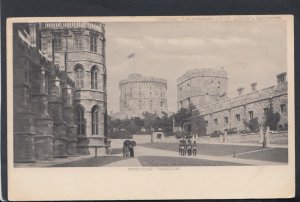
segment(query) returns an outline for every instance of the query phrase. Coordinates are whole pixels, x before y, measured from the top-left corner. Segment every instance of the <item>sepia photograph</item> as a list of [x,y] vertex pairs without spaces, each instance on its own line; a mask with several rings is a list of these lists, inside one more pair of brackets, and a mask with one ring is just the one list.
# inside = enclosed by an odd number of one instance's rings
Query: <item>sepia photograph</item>
[[214,22],[116,22],[112,23],[90,22],[53,22],[19,23],[14,24],[14,61],[13,65],[14,93],[14,162],[16,167],[71,166],[85,167],[102,166],[200,166],[253,165],[278,165],[288,163],[288,134],[287,47],[286,22],[281,20],[266,20],[266,21]]
[[[75,168],[90,169],[92,173],[117,168],[130,173],[125,179],[135,172],[162,172],[181,172],[189,168],[197,176],[203,168],[224,170],[225,173],[233,169],[270,169],[277,166],[289,170],[294,163],[294,119],[293,115],[294,83],[289,79],[294,77],[293,63],[291,62],[292,20],[290,16],[196,16],[192,17],[164,17],[78,18],[29,18],[15,19],[10,21],[11,31],[11,76],[11,95],[7,98],[13,110],[8,152],[14,172],[32,173],[31,167],[42,172],[55,173],[58,168],[71,170],[74,175]],[[85,170],[85,176],[90,171]]]

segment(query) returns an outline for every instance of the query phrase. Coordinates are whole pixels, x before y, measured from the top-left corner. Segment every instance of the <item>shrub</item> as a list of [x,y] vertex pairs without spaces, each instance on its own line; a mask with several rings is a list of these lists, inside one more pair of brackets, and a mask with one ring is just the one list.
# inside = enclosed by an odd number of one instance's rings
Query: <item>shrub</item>
[[209,137],[220,137],[220,135],[224,135],[224,133],[219,130],[215,131],[209,135],[211,136]]
[[179,139],[183,137],[187,138],[191,138],[193,136],[191,134],[185,131],[180,131],[176,132],[176,138]]
[[238,132],[237,128],[232,128],[228,129],[228,132],[226,133],[230,134],[234,134],[238,133]]

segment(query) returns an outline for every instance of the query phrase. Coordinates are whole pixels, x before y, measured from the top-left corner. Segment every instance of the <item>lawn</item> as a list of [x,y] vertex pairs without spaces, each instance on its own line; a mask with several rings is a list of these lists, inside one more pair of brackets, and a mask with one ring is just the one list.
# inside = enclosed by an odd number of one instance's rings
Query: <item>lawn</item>
[[142,166],[154,167],[165,166],[244,166],[245,164],[234,163],[230,162],[216,161],[197,159],[178,157],[174,157],[154,156],[140,156],[142,157],[137,157],[140,162]]
[[[235,151],[235,153],[240,153],[261,149],[261,147],[257,146],[248,146],[219,144],[199,144],[198,142],[197,147],[197,154],[205,155],[220,156],[224,156],[233,155]],[[159,149],[171,151],[178,151],[178,144],[176,143],[147,143],[145,144],[141,144],[141,146],[142,146]]]
[[288,149],[286,148],[271,148],[273,149],[262,151],[260,151],[252,153],[246,154],[242,154],[237,156],[238,158],[249,159],[255,159],[259,160],[268,161],[287,163],[288,161]]
[[114,162],[126,159],[128,157],[114,156],[102,156],[100,157],[96,157],[98,158],[93,157],[86,159],[79,160],[66,163],[58,164],[50,167],[94,167],[103,166],[108,164]]

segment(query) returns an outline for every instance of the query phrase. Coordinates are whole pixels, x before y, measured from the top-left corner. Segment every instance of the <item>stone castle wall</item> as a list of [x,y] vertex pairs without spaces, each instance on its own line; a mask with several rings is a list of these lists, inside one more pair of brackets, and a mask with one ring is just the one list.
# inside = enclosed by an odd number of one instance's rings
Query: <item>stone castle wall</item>
[[[74,93],[74,107],[83,107],[85,127],[84,134],[77,135],[78,141],[78,152],[84,154],[94,153],[94,146],[104,146],[105,132],[105,128],[104,121],[106,117],[107,102],[106,85],[105,45],[105,33],[104,24],[99,23],[79,22],[74,22],[70,23],[40,23],[41,36],[42,50],[47,55],[54,58],[54,63],[58,65],[67,72],[68,76],[76,82],[76,68],[82,68],[82,86],[75,86]],[[98,109],[98,134],[93,134],[92,127],[92,110],[95,105]],[[55,50],[48,45],[56,37],[60,38],[62,47]],[[91,82],[92,72],[95,68],[97,72],[96,88],[92,86],[95,85]],[[95,40],[94,44],[95,50],[91,46],[91,36]],[[80,38],[80,45],[76,42],[75,37]]]
[[[60,53],[64,53],[64,57],[58,57],[55,51],[53,41],[54,35],[66,36],[68,43],[73,36],[70,29],[75,29],[81,33],[85,33],[89,29],[93,29],[86,23],[75,23],[71,25],[74,27],[61,27],[61,23],[56,26],[55,23],[36,23],[32,24],[14,24],[13,58],[14,110],[14,162],[33,162],[37,159],[48,159],[54,157],[66,157],[81,154],[92,154],[94,151],[94,146],[102,147],[103,149],[98,149],[98,153],[104,153],[104,132],[105,134],[104,124],[106,116],[106,77],[104,48],[91,53],[87,50],[88,44],[82,40],[82,52],[86,51],[86,53],[78,53],[81,51],[74,50],[72,45],[65,43],[61,40],[61,46]],[[84,134],[78,134],[78,106],[84,107]],[[74,67],[80,65],[84,71],[82,79],[84,84],[81,89],[76,86],[76,79],[78,79],[74,74]],[[92,114],[91,109],[97,105],[97,117],[98,134],[92,134]],[[93,83],[97,83],[97,88],[91,89],[92,82],[90,73],[92,67],[97,69],[97,80]],[[104,47],[104,32],[98,34],[93,30],[93,33],[98,37],[97,42],[102,44],[98,47]],[[90,57],[78,57],[75,55],[93,55]],[[47,43],[43,43],[46,35]],[[92,57],[97,53],[97,57]]]
[[161,114],[161,111],[168,112],[167,97],[166,93],[167,93],[167,80],[151,77],[144,77],[139,74],[131,74],[128,79],[120,81],[119,85],[120,91],[120,113],[130,116],[142,117],[143,113],[147,111],[153,113]]
[[[233,98],[227,98],[227,97],[216,99],[215,102],[207,103],[203,103],[202,101],[194,103],[192,99],[191,102],[196,105],[198,112],[199,110],[200,116],[198,118],[203,117],[206,125],[206,129],[205,133],[198,131],[194,129],[194,133],[202,133],[197,135],[203,135],[210,134],[218,130],[223,131],[226,129],[230,129],[235,128],[239,131],[246,130],[249,128],[246,128],[243,121],[248,121],[253,118],[258,118],[258,122],[260,123],[265,120],[266,114],[266,110],[268,111],[272,107],[274,112],[279,112],[280,116],[280,120],[278,124],[278,129],[287,128],[288,124],[288,112],[287,89],[287,83],[285,79],[281,82],[278,82],[276,86],[272,86],[261,90],[254,90],[250,93],[246,94],[242,94],[237,97]],[[203,85],[199,85],[198,88],[203,88]],[[225,92],[227,87],[227,86],[223,88]],[[211,90],[205,88],[207,91]],[[287,75],[284,72],[283,75]]]
[[183,75],[177,79],[178,103],[178,109],[182,107],[187,107],[191,103],[195,104],[197,108],[199,108],[204,105],[211,103],[216,103],[218,99],[222,96],[226,94],[227,88],[227,74],[224,70],[210,69],[195,69],[188,71]]

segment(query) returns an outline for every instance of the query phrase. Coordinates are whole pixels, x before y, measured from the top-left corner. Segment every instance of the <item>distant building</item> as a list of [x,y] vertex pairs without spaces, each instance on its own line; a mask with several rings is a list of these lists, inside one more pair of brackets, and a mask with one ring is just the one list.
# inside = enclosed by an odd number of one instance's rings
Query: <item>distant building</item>
[[120,118],[131,117],[143,117],[143,113],[147,112],[155,114],[160,115],[164,112],[168,113],[167,97],[166,92],[167,94],[167,80],[153,77],[145,77],[139,74],[131,74],[127,79],[120,81],[119,85],[120,91],[120,112],[113,115]]
[[244,120],[247,121],[257,117],[260,124],[264,119],[272,106],[274,112],[279,112],[281,118],[276,128],[283,130],[288,128],[288,102],[286,72],[277,75],[277,85],[259,90],[258,91],[256,82],[250,84],[250,92],[246,93],[244,88],[242,87],[237,88],[238,97],[230,98],[226,97],[227,87],[227,73],[223,70],[221,71],[202,69],[189,71],[183,76],[178,79],[178,101],[179,107],[187,107],[189,103],[193,103],[201,114],[196,119],[203,118],[206,130],[196,131],[192,123],[192,130],[199,135],[203,135],[210,134],[217,130],[231,129],[236,128],[238,131],[245,130]]
[[104,147],[105,131],[104,124],[106,117],[106,81],[104,24],[99,23],[77,22],[59,22],[55,23],[23,23],[14,24],[13,47],[13,64],[14,104],[14,162],[33,162],[37,159],[48,159],[54,157],[66,157],[81,154],[94,154],[94,146],[103,148],[98,150],[99,154],[104,154]]
[[228,80],[226,71],[222,69],[208,69],[202,68],[204,69],[197,69],[189,70],[183,75],[177,79],[178,103],[178,109],[188,107],[189,103],[193,103],[197,108],[199,108],[205,105],[216,103],[220,99],[226,96],[227,88],[227,82]]

